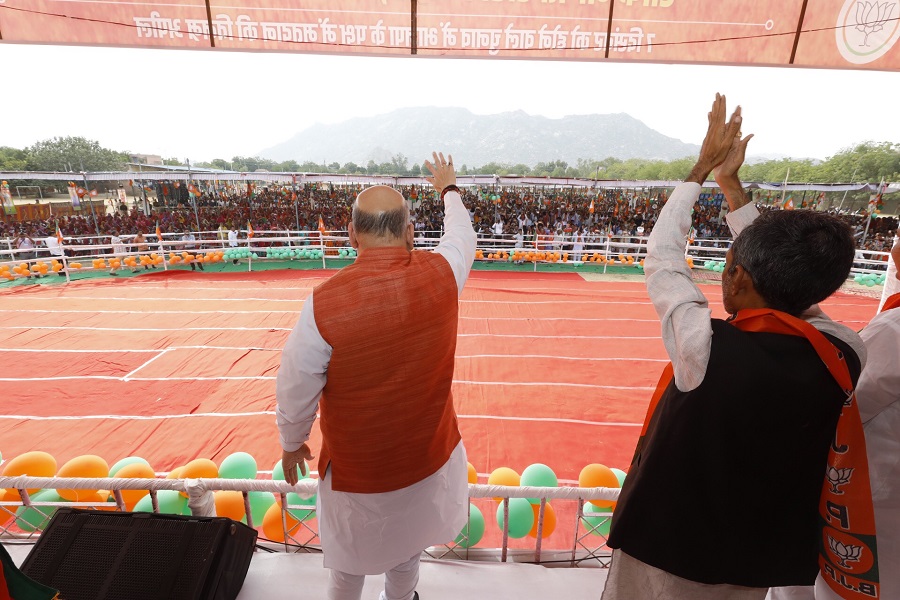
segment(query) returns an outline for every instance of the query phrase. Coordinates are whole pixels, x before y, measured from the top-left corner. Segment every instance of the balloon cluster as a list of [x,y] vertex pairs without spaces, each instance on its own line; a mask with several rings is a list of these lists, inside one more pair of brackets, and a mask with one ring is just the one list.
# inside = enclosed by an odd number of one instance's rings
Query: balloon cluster
[[[582,523],[590,533],[606,538],[609,534],[611,523],[611,516],[617,502],[608,500],[589,500],[584,506],[584,515],[582,519]],[[595,463],[585,466],[579,475],[579,487],[587,488],[604,487],[611,488],[622,487],[626,477],[626,473],[620,469],[610,468],[604,465]],[[599,516],[587,516],[589,515],[601,515]]]
[[[103,458],[93,455],[77,456],[58,468],[56,459],[46,452],[35,451],[22,454],[6,463],[2,472],[3,476],[61,477],[80,478],[122,478],[155,479],[157,474],[147,460],[137,456],[123,458],[110,467]],[[237,452],[228,456],[218,465],[211,460],[203,458],[196,459],[174,469],[167,475],[166,479],[207,478],[240,479],[257,479],[257,461],[247,452]],[[256,527],[261,527],[266,536],[277,541],[284,541],[280,506],[276,506],[276,496],[269,492],[250,491],[248,497],[252,520]],[[115,510],[105,503],[116,501],[110,490],[78,489],[28,489],[29,496],[34,503],[53,502],[97,502],[100,510]],[[56,507],[38,506],[20,506],[15,510],[16,527],[29,533],[43,528],[56,511]],[[221,490],[213,493],[217,515],[246,522],[245,505],[242,492]],[[176,490],[159,490],[156,494],[160,514],[191,515],[186,494]],[[126,511],[153,512],[152,499],[148,490],[120,490]],[[315,517],[315,496],[307,500],[295,494],[288,494],[288,503],[311,507],[304,511],[288,510],[288,521],[298,522]],[[21,498],[17,489],[0,490],[0,501],[19,502]],[[273,480],[285,480],[280,460],[273,469]]]
[[225,259],[227,253],[222,251],[211,251],[203,255],[198,254],[196,255],[183,251],[180,255],[175,253],[170,253],[169,258],[169,264],[177,264],[181,263],[185,264],[196,263],[214,263],[219,262]]
[[[553,470],[545,464],[536,463],[529,466],[520,474],[508,467],[497,468],[488,477],[487,484],[514,487],[558,487],[558,479]],[[510,538],[537,537],[541,498],[510,498],[508,504],[508,530]],[[579,476],[579,488],[607,487],[616,488],[623,486],[626,474],[618,469],[612,469],[600,464],[590,464],[583,468]],[[591,500],[586,503],[582,522],[592,534],[608,536],[611,515],[616,502],[605,500]],[[477,507],[469,504],[469,521],[455,541],[457,545],[467,548],[476,545],[482,538],[485,528],[484,516]],[[541,537],[546,538],[553,534],[558,519],[550,501],[545,503]],[[497,525],[502,531],[507,510],[502,497],[493,497],[498,504],[496,514]],[[469,464],[469,483],[477,483],[477,475],[473,466]]]
[[725,262],[721,261],[708,260],[703,263],[703,269],[708,270],[715,272],[722,273],[725,268]]
[[239,249],[235,250],[228,250],[223,253],[223,260],[234,260],[244,258],[251,258],[256,259],[258,258],[258,254],[245,249]]
[[[265,258],[272,259],[278,259],[282,260],[298,258],[299,259],[322,259],[325,253],[321,250],[315,249],[292,249],[285,247],[283,248],[271,248],[266,251]],[[345,257],[345,254],[340,255]]]
[[886,279],[886,274],[882,273],[877,275],[873,273],[864,273],[854,275],[854,281],[855,283],[869,287],[873,287],[875,285],[883,285]]

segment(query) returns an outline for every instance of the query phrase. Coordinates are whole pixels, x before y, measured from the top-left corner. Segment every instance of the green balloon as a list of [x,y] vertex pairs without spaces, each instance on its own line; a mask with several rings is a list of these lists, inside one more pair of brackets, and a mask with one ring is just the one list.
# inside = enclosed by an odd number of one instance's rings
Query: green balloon
[[627,474],[623,470],[616,468],[609,469],[614,473],[619,483],[619,488],[623,487]]
[[272,480],[279,481],[284,481],[285,479],[282,462],[280,459],[273,467],[272,472]]
[[273,494],[269,492],[255,491],[250,491],[248,495],[251,510],[251,514],[254,526],[259,527],[263,522],[264,517],[270,506],[275,505],[275,498]]
[[469,548],[478,544],[484,535],[485,529],[485,521],[482,512],[474,504],[469,504],[469,520],[455,540],[456,544],[464,548]]
[[873,279],[866,279],[864,282],[864,284],[868,287],[873,287],[875,284],[875,280]]
[[[161,490],[157,492],[160,514],[191,515],[187,498],[183,497],[179,491],[175,490]],[[140,499],[135,506],[133,512],[153,512],[150,494]]]
[[[534,512],[527,498],[511,498],[509,501],[509,536],[512,538],[524,538],[530,531],[534,522]],[[498,526],[502,532],[504,520],[504,501],[499,504],[496,515]]]
[[[584,506],[585,515],[583,518],[587,528],[592,534],[608,538],[610,530],[612,518],[610,508],[606,507],[603,508],[597,507],[587,502]],[[590,514],[600,514],[603,516],[586,516]],[[590,529],[592,526],[594,529]]]
[[[23,506],[16,509],[16,518],[15,522],[18,527],[24,531],[30,533],[44,528],[59,507],[25,507]],[[30,496],[31,500],[35,502],[64,502],[66,501],[58,495],[55,489],[42,490]]]
[[257,462],[251,455],[245,452],[237,452],[228,456],[224,459],[219,467],[218,474],[220,478],[229,479],[255,479],[257,475]]
[[[540,463],[536,463],[527,467],[522,473],[520,483],[521,486],[541,487],[558,487],[558,478],[549,466]],[[532,504],[540,504],[540,498],[527,498],[528,502]]]
[[251,256],[253,259],[257,259],[259,258],[257,253],[252,253]]
[[109,477],[115,477],[119,470],[126,466],[138,463],[142,463],[150,466],[148,461],[140,457],[133,456],[124,458],[115,463],[110,469],[109,473]]
[[306,507],[306,506],[310,506],[315,507],[317,495],[315,494],[307,499],[302,498],[299,494],[291,492],[287,494],[288,505],[291,506],[298,505]]

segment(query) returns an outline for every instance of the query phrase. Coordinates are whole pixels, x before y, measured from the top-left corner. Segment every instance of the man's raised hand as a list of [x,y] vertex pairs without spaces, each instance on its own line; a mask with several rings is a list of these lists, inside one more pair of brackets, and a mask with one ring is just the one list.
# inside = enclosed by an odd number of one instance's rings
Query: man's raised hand
[[701,148],[700,155],[695,166],[687,180],[703,184],[713,169],[721,164],[726,158],[733,144],[734,138],[739,135],[742,119],[739,105],[727,122],[725,121],[726,107],[726,99],[724,95],[717,94],[711,110],[708,115],[708,129]]
[[452,155],[448,155],[448,160],[445,160],[443,153],[433,152],[434,164],[426,160],[424,164],[433,176],[424,178],[432,184],[435,189],[439,193],[448,186],[456,184],[456,176],[453,164]]

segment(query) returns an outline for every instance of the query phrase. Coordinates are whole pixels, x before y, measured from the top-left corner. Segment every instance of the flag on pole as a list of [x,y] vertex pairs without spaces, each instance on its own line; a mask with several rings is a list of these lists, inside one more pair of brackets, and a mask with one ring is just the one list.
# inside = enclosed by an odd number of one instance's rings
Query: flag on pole
[[248,239],[252,238],[254,235],[254,231],[251,224],[249,220],[248,219],[247,228],[247,235]]
[[319,217],[318,222],[318,230],[323,236],[326,232],[326,231],[323,219],[320,215]]
[[63,236],[60,229],[57,220],[56,227],[56,236],[58,244],[61,246],[63,245]]
[[158,242],[162,242],[162,235],[159,223],[157,220],[155,231],[157,239]]
[[783,206],[782,205],[783,210],[794,210],[794,205],[793,200],[791,195],[789,195],[785,200]]
[[594,214],[595,209],[594,204],[594,200],[592,197],[589,207],[589,214]]

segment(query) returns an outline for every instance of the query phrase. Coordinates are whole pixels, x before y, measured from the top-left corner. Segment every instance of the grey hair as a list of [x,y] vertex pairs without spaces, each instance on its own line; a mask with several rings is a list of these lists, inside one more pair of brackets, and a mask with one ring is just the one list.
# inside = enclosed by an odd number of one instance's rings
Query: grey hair
[[409,208],[405,202],[397,209],[389,211],[380,211],[373,213],[362,210],[358,207],[358,202],[354,202],[352,209],[352,224],[357,234],[366,234],[383,238],[388,237],[399,238],[405,235],[405,231],[410,219]]
[[851,228],[837,217],[808,210],[764,212],[735,239],[732,248],[732,270],[740,264],[749,274],[757,291],[771,308],[797,316],[811,306],[825,299],[837,290],[848,277],[855,255],[855,244]]

